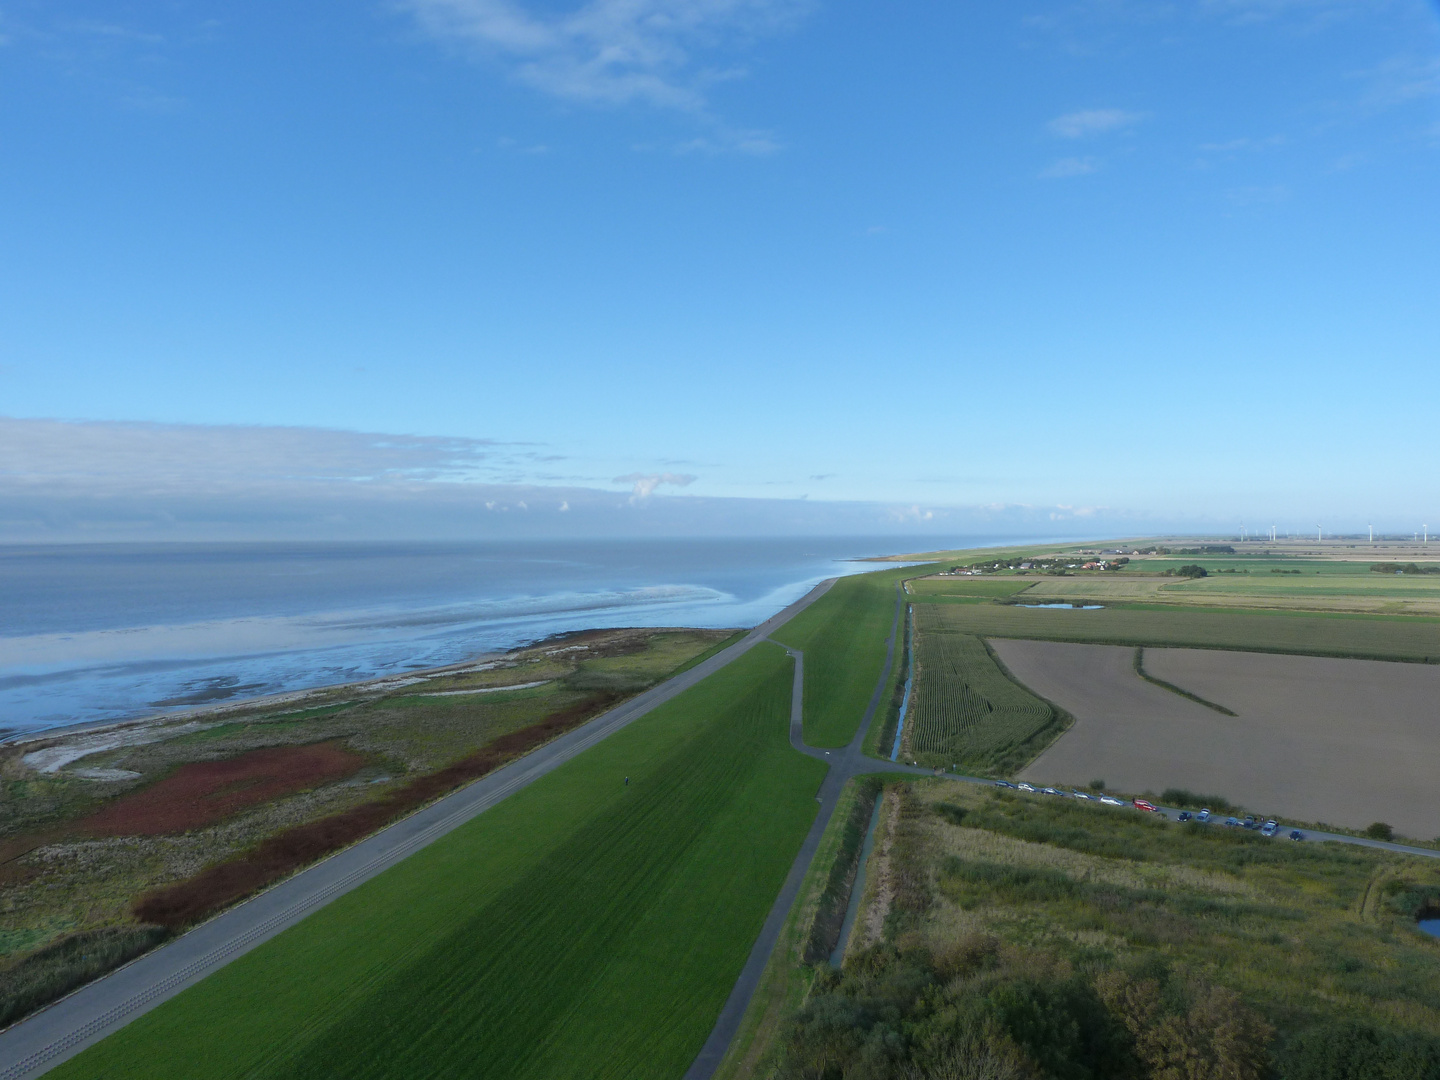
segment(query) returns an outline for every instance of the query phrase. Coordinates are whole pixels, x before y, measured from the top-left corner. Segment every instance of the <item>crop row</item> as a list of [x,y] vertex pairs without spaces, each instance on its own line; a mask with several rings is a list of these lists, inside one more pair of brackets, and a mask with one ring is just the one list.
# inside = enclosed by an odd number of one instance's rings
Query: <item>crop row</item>
[[913,693],[909,745],[916,758],[938,764],[956,764],[975,771],[1006,770],[1022,763],[1027,747],[1055,721],[1051,707],[1012,681],[999,667],[982,640],[976,635],[921,631],[917,636],[917,675]]

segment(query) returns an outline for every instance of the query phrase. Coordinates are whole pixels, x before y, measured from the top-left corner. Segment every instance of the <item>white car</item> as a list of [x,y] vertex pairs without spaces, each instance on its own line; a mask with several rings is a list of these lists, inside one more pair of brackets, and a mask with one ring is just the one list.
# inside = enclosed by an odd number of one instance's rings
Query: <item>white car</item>
[[1105,805],[1118,806],[1126,806],[1127,803],[1115,797],[1107,795],[1102,795],[1098,800]]
[[1211,811],[1207,808],[1202,808],[1196,816],[1196,820],[1202,822],[1208,822],[1211,816]]
[[1088,793],[1078,790],[1073,790],[1072,795],[1077,799],[1088,801],[1092,800],[1096,797]]
[[1019,790],[1033,793],[1037,790],[1035,787],[1025,782],[1022,782],[1017,785]]
[[1055,788],[1051,787],[1044,787],[1040,791],[1045,794],[1059,796],[1063,794],[1062,792]]

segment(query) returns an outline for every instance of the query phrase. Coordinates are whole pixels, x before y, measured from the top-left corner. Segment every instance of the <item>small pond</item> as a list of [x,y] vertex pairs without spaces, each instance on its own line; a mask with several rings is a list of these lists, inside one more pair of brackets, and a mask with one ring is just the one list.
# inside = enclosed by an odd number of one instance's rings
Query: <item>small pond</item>
[[1015,605],[1028,608],[1053,608],[1087,610],[1095,610],[1103,608],[1104,605],[1095,604],[1091,605],[1082,605],[1063,602],[1054,602],[1050,603],[1041,603],[1023,604]]

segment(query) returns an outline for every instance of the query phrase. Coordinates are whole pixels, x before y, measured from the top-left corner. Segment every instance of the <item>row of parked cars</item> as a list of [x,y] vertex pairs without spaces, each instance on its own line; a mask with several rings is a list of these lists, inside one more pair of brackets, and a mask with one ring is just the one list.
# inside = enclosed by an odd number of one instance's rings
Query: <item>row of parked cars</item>
[[[1147,812],[1167,814],[1145,799],[1137,798],[1127,801],[1109,794],[1100,794],[1073,789],[1067,792],[1053,787],[1037,787],[1025,782],[1014,783],[1000,780],[995,782],[995,786],[1029,792],[1096,802],[1113,806],[1129,806]],[[1246,815],[1243,820],[1233,816],[1225,817],[1224,826],[1258,830],[1265,837],[1274,837],[1281,827],[1273,817],[1262,822],[1253,815]],[[1207,824],[1216,819],[1207,807],[1195,813],[1184,809],[1177,814],[1177,820],[1181,822],[1193,821],[1200,824]],[[1287,837],[1294,842],[1304,840],[1304,834],[1299,830],[1291,829]]]

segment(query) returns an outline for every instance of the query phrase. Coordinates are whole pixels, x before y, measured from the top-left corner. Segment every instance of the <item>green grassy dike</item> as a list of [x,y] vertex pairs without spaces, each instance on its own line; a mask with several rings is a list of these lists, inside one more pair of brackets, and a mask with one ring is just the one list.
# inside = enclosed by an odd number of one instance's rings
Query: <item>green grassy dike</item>
[[910,568],[865,574],[839,580],[824,596],[772,635],[774,639],[805,652],[804,739],[809,746],[833,748],[846,746],[858,728],[884,666],[887,639],[894,618],[896,586],[905,577],[928,571]]
[[159,1008],[49,1074],[56,1079],[394,1077],[671,1078],[682,1073],[706,1038],[813,818],[824,766],[792,751],[785,736],[793,666],[778,647],[763,644],[716,675]]

